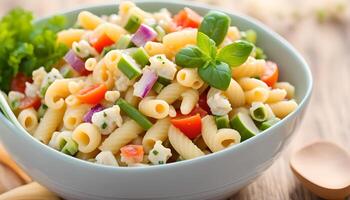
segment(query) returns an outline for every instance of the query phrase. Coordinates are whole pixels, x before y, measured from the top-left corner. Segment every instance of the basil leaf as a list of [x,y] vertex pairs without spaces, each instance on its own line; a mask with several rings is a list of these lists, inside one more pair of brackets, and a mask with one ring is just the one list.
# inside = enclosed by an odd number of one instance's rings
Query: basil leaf
[[198,30],[198,31],[203,33],[210,37],[215,42],[217,46],[221,44],[225,37],[227,33],[230,23],[231,20],[229,16],[224,13],[216,11],[211,11],[205,16],[204,16],[203,20]]
[[236,67],[244,63],[252,52],[254,46],[250,43],[246,41],[240,40],[238,40],[231,44],[226,46],[220,50],[220,51],[217,56],[217,59],[228,64],[232,67]]
[[188,46],[184,48],[183,48],[176,54],[175,59],[175,63],[179,66],[186,68],[195,68],[203,66],[205,63],[209,58],[209,57],[202,52],[198,47],[194,46]]
[[215,47],[215,42],[202,32],[198,32],[197,37],[197,46],[205,53],[212,58],[215,59],[216,54],[217,50],[216,45]]
[[209,84],[211,86],[220,90],[226,90],[228,87],[230,83],[231,79],[231,69],[226,63],[218,61],[213,61],[211,62],[207,62],[205,66],[200,68],[198,68],[198,73],[202,80]]

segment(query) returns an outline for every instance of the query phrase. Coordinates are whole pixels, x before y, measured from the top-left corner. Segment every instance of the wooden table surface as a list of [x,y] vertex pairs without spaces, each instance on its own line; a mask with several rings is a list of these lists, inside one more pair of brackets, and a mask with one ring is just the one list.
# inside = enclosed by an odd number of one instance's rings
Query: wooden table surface
[[[206,0],[207,3],[215,4],[254,16],[262,21],[281,34],[300,51],[310,65],[314,80],[314,89],[310,104],[304,119],[291,144],[284,151],[279,159],[258,179],[230,199],[235,200],[251,200],[274,199],[285,200],[289,199],[300,200],[319,199],[305,189],[294,177],[289,167],[289,159],[292,152],[315,140],[324,139],[337,143],[346,148],[350,148],[350,101],[350,24],[350,14],[349,1],[326,0],[322,1],[305,1],[301,0],[295,1],[280,0],[276,1],[270,0]],[[89,3],[114,2],[109,0],[52,0],[48,1],[34,0],[0,0],[0,15],[2,15],[9,9],[16,6],[21,6],[34,11],[37,16],[43,16],[61,10]],[[0,164],[0,193],[16,186],[22,183],[12,171]]]

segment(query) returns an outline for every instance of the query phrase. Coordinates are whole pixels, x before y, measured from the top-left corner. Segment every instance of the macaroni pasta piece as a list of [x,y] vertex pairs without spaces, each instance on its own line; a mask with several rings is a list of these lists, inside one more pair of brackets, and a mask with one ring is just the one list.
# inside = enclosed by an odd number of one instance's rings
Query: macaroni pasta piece
[[76,143],[77,141],[79,151],[84,153],[88,153],[92,152],[97,149],[97,148],[100,144],[101,140],[101,135],[98,129],[95,125],[88,123],[83,123],[74,129],[74,130],[72,134],[72,138]]
[[266,103],[273,103],[281,101],[285,99],[287,95],[287,94],[286,90],[282,89],[272,89],[274,90],[270,90],[268,96],[268,100],[267,98]]
[[138,107],[140,112],[149,117],[151,117],[157,119],[162,119],[168,116],[169,112],[169,105],[166,101],[157,99],[155,99],[152,97],[147,97],[140,101],[139,105]]
[[261,88],[259,87],[245,92],[246,104],[250,105],[251,104],[254,102],[264,102],[268,99],[269,95],[269,90],[265,88]]
[[195,107],[199,99],[199,94],[197,90],[192,89],[188,89],[183,93],[181,94],[182,100],[180,108],[181,113],[185,115],[189,114]]
[[224,95],[227,96],[228,100],[229,100],[232,107],[239,107],[244,105],[245,103],[245,97],[244,92],[240,85],[233,79],[231,79],[230,85],[226,91],[224,91]]
[[164,88],[163,89],[159,94],[157,97],[157,99],[160,99],[165,101],[169,104],[171,104],[175,102],[176,100],[180,98],[182,93],[186,91],[187,87],[185,87],[181,85],[178,83],[174,83],[170,84]]
[[295,91],[295,87],[289,83],[287,82],[277,82],[273,87],[273,88],[284,89],[287,93],[287,99],[291,99],[294,98]]
[[168,132],[168,137],[171,144],[176,151],[181,157],[187,160],[187,159],[191,159],[205,155],[195,144],[178,129],[171,125]]
[[70,130],[74,130],[77,126],[83,122],[83,118],[84,116],[92,106],[85,104],[80,104],[82,105],[72,106],[68,106],[64,115],[63,120],[63,124],[65,129]]
[[83,11],[79,13],[78,17],[78,21],[79,25],[80,25],[85,29],[92,30],[96,28],[99,25],[103,23],[103,20],[99,17],[88,11]]
[[69,47],[71,47],[74,42],[76,42],[80,41],[82,37],[86,32],[85,30],[79,29],[67,29],[69,30],[64,30],[58,33],[57,36],[57,41],[66,45]]
[[245,77],[261,77],[265,70],[265,66],[266,64],[265,60],[260,59],[258,60],[252,57],[249,57],[247,61],[243,64],[240,66],[236,67],[232,69],[232,74],[233,78],[237,79]]
[[165,118],[165,119],[158,120],[146,133],[143,138],[142,143],[143,146],[146,153],[148,153],[153,147],[156,141],[162,141],[162,142],[166,140],[168,136],[168,130],[171,124],[170,125],[170,120],[169,118]]
[[295,101],[296,100],[290,100],[286,101],[282,101],[275,103],[269,104],[269,105],[271,108],[276,117],[280,118],[284,118],[285,117],[296,109],[298,105]]
[[48,88],[45,95],[45,103],[49,108],[56,109],[60,109],[65,106],[65,98],[70,95],[70,93],[68,88],[69,82],[72,80],[70,79],[57,79],[59,80],[55,80]]
[[254,78],[244,77],[246,78],[242,78],[238,80],[238,82],[242,89],[245,91],[251,90],[255,88],[260,87],[268,89],[268,85],[264,82],[258,79]]
[[178,71],[176,78],[178,83],[186,87],[190,87],[194,89],[198,89],[202,87],[204,83],[199,76],[197,72],[197,69],[189,68],[184,68]]
[[36,110],[33,109],[33,108],[29,108],[21,111],[18,116],[18,120],[21,125],[22,125],[25,130],[32,134],[38,126],[38,118]]

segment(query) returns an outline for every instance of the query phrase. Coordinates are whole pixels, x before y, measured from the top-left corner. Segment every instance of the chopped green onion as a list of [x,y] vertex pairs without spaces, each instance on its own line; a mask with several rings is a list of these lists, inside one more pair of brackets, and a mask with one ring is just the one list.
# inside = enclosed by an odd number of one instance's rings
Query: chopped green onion
[[48,108],[46,104],[41,104],[40,108],[39,106],[38,115],[39,119],[41,119],[44,115],[46,111]]
[[78,152],[78,144],[73,140],[69,138],[64,138],[66,139],[61,140],[59,146],[60,146],[60,150],[61,152],[66,154],[69,155],[73,156],[74,155]]
[[152,152],[154,155],[158,155],[159,152],[157,150],[153,150]]
[[269,128],[281,120],[278,118],[272,118],[260,124],[259,127],[260,130],[265,130]]
[[160,161],[157,163],[161,164],[164,164],[164,161]]
[[255,58],[258,59],[266,59],[267,57],[264,52],[263,49],[259,48],[260,47],[255,47]]
[[163,38],[166,34],[165,30],[160,26],[158,25],[154,27],[154,28],[157,33],[157,40],[161,42]]
[[108,125],[107,124],[105,121],[101,126],[102,129],[106,129]]
[[40,96],[43,97],[44,97],[48,88],[51,84],[53,82],[50,82],[40,88]]
[[229,120],[228,115],[225,115],[221,116],[215,116],[215,121],[218,129],[227,128],[229,128]]
[[164,85],[160,83],[158,81],[156,82],[155,83],[152,88],[158,95],[164,87]]
[[126,49],[134,46],[132,42],[131,41],[131,36],[129,35],[123,35],[118,41],[116,45],[116,49]]
[[124,25],[124,29],[130,32],[131,33],[132,33],[136,32],[141,24],[141,18],[136,15],[131,15],[128,20],[125,26]]
[[250,29],[242,33],[242,39],[243,39],[254,44],[256,43],[257,37],[257,33],[253,30]]
[[259,102],[255,102],[251,105],[253,106],[250,109],[250,114],[253,120],[254,119],[256,121],[261,122],[265,121],[269,118],[266,106],[263,103]]
[[169,85],[171,82],[172,81],[164,77],[160,76],[158,76],[158,78],[157,82],[158,82],[164,85],[165,86]]
[[141,65],[142,68],[149,64],[149,56],[143,47],[141,47],[136,50],[136,51],[131,54],[132,58],[140,65]]
[[109,52],[113,50],[117,49],[116,46],[117,45],[110,45],[112,46],[108,46],[104,48],[103,49],[102,54],[101,52],[102,58],[104,56]]
[[132,119],[137,123],[144,129],[147,130],[151,128],[153,124],[141,113],[135,108],[123,99],[118,99],[118,102],[117,100],[116,105],[118,105],[122,111],[123,111]]
[[73,72],[71,68],[67,66],[68,67],[65,67],[61,68],[60,72],[63,77],[65,78],[69,78],[73,77]]
[[121,70],[125,76],[126,76],[131,80],[141,75],[141,70],[138,64],[129,56],[124,54],[120,59],[119,63],[118,61],[118,66],[119,70]]

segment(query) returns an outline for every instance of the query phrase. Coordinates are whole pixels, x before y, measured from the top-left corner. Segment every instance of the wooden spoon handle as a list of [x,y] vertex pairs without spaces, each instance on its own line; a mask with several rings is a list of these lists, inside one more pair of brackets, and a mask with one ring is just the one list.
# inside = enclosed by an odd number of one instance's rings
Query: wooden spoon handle
[[0,145],[0,161],[6,165],[10,168],[22,178],[25,182],[25,183],[29,183],[33,181],[32,180],[17,164],[12,160],[10,156],[6,151],[2,145]]
[[9,191],[0,195],[0,200],[60,200],[60,198],[53,193],[42,186],[36,182],[33,182],[26,185],[24,185]]

